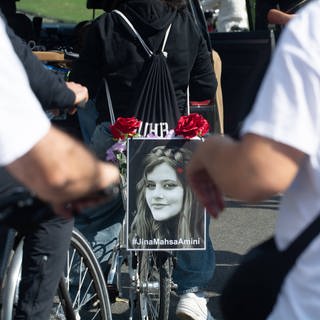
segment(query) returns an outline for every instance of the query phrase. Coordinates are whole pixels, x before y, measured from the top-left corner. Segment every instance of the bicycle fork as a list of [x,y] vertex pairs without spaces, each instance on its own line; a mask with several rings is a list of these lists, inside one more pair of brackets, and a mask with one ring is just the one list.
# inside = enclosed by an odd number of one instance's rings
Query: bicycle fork
[[129,289],[129,299],[130,311],[129,320],[132,320],[136,301],[137,279],[137,275],[136,268],[134,268],[134,261],[132,252],[129,252],[124,248],[117,247],[114,251],[111,258],[112,263],[107,279],[107,284],[110,298],[112,302],[116,302],[116,297],[124,297],[122,275],[121,269],[126,258],[128,261],[128,271],[130,280]]
[[1,316],[1,320],[11,320],[13,316],[13,311],[12,307],[15,301],[16,287],[21,271],[23,251],[23,240],[21,240],[17,246],[17,247],[11,261],[10,266],[6,275],[6,277],[3,292],[3,302]]

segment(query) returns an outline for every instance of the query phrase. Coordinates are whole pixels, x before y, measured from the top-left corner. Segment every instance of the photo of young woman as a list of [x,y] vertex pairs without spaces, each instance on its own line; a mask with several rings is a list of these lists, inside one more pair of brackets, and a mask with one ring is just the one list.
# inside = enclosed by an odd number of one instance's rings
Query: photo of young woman
[[[186,180],[185,173],[185,167],[192,155],[191,147],[202,141],[176,140],[161,140],[137,139],[130,143],[128,160],[129,164],[129,207],[128,240],[128,249],[161,250],[205,249],[204,232],[205,220],[204,209],[194,196]],[[133,157],[132,162],[129,154],[135,154],[140,156]]]

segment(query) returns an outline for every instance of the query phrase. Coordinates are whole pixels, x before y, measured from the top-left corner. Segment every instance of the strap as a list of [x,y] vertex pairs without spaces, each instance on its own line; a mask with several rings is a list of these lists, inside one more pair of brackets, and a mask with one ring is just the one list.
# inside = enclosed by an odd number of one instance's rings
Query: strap
[[138,39],[149,56],[150,58],[153,54],[153,53],[149,48],[140,35],[129,20],[121,11],[117,10],[113,10],[112,12],[114,12],[120,16],[128,25],[131,28],[135,35]]
[[165,56],[167,56],[167,52],[166,54],[164,50],[167,40],[168,36],[170,32],[171,26],[173,24],[170,24],[167,29],[166,32],[163,42],[163,43],[162,47],[161,52],[165,54]]
[[189,90],[189,86],[188,84],[187,91],[187,115],[190,115],[190,95]]
[[[147,53],[150,58],[154,53],[153,52],[147,45],[143,39],[137,31],[130,21],[121,11],[117,10],[113,10],[112,12],[114,12],[120,16],[126,22],[133,32],[140,42]],[[167,56],[167,54],[164,50],[170,31],[171,27],[172,24],[170,24],[167,29],[165,35],[162,46],[161,52],[166,56]]]
[[107,99],[108,106],[110,118],[111,125],[115,123],[115,117],[112,102],[109,88],[108,83],[106,79],[107,78],[103,78]]
[[289,246],[284,252],[285,255],[287,255],[288,259],[293,263],[312,241],[320,232],[320,214],[318,214],[318,215],[314,221],[307,226],[300,234]]
[[307,0],[304,0],[300,1],[297,3],[292,7],[287,10],[286,13],[291,14],[293,14],[294,13],[304,5],[307,3]]

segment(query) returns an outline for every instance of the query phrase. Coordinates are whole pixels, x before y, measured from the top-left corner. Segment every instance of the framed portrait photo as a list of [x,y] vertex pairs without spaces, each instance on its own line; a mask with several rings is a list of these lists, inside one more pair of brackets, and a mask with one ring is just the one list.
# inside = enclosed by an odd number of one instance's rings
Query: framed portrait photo
[[175,138],[171,139],[149,138],[136,138],[128,140],[127,152],[127,250],[204,250],[206,242],[206,234],[205,230],[206,218],[205,209],[195,197],[186,178],[186,166],[191,157],[193,152],[201,140],[191,140]]

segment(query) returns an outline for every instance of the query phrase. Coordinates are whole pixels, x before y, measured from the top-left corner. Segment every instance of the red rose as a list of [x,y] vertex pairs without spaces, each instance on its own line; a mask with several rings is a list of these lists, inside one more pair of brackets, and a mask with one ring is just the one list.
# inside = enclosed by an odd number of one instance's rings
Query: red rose
[[175,133],[176,135],[180,135],[187,139],[190,139],[196,136],[202,137],[203,136],[209,131],[209,125],[206,119],[201,115],[197,113],[193,113],[187,116],[181,116],[175,129]]
[[134,136],[137,132],[138,129],[141,123],[141,121],[136,119],[135,117],[126,118],[120,117],[118,117],[116,121],[113,125],[109,126],[112,134],[115,139],[123,139]]

